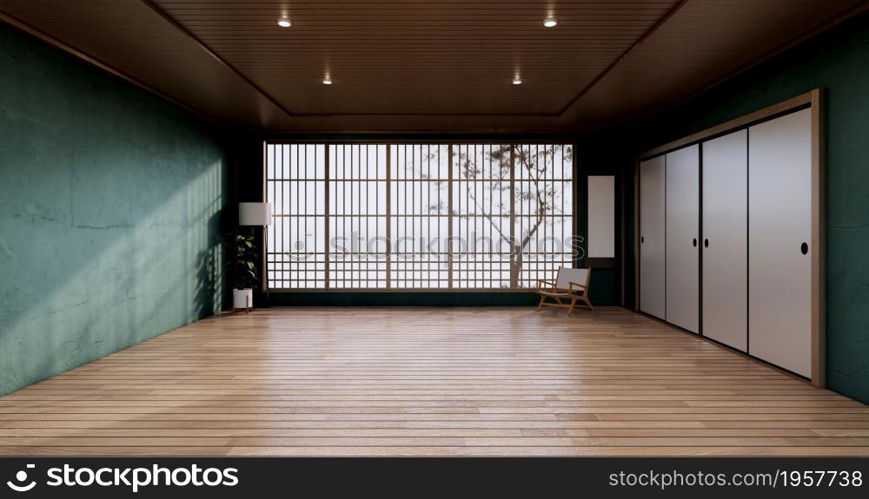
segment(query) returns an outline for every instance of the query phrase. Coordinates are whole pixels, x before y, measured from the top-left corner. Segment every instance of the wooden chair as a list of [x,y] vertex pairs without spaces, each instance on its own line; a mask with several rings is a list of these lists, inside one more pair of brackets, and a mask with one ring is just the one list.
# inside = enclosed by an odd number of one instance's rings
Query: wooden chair
[[[572,313],[577,301],[581,301],[590,311],[594,309],[588,298],[587,291],[590,282],[591,268],[579,269],[560,267],[555,282],[548,280],[538,280],[536,291],[541,297],[537,310],[539,311],[545,306],[551,306],[568,308],[568,316]],[[546,302],[547,298],[555,302]]]

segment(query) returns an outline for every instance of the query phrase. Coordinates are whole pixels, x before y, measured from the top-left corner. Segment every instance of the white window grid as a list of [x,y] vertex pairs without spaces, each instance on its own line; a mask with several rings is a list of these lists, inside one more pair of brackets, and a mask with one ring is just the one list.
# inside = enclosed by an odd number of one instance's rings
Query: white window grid
[[574,209],[575,203],[573,145],[558,143],[311,143],[299,144],[265,143],[265,198],[274,208],[273,223],[267,228],[266,287],[271,291],[318,290],[456,290],[514,290],[535,287],[537,279],[554,279],[557,268],[576,264]]

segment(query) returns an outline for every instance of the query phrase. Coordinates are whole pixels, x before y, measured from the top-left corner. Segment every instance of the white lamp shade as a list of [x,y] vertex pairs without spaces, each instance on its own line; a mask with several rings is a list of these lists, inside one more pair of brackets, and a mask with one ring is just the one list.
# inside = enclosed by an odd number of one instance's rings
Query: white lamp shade
[[272,212],[272,207],[270,203],[249,202],[239,203],[239,226],[266,226],[271,224]]

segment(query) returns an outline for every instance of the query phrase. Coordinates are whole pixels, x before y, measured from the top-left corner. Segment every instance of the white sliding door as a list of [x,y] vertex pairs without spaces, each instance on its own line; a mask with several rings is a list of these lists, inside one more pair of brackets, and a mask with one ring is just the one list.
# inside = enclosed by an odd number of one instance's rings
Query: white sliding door
[[703,194],[702,209],[703,254],[702,263],[702,323],[703,335],[744,352],[747,348],[747,199],[748,193],[747,130],[742,130],[702,143],[702,190]]
[[665,158],[661,156],[640,163],[640,310],[662,319],[666,316],[665,303],[666,297],[665,248],[665,211],[666,189],[666,171]]
[[812,247],[812,166],[811,111],[806,109],[749,128],[749,353],[769,362],[807,377],[811,376],[812,283]]
[[692,145],[667,154],[666,161],[666,321],[696,333],[699,328],[699,254],[700,193],[699,145]]

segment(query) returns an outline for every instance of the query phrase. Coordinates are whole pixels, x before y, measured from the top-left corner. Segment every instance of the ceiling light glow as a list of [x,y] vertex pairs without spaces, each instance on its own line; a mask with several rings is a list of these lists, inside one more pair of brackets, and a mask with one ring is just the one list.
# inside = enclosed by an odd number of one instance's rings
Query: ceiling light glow
[[543,26],[549,28],[550,28],[554,27],[558,25],[558,20],[554,18],[548,18],[543,21]]
[[284,28],[287,28],[292,26],[292,22],[290,19],[286,18],[281,18],[277,20],[277,25]]
[[516,77],[512,80],[512,84],[515,85],[521,85],[523,82],[521,78],[517,77]]
[[331,78],[327,76],[322,81],[323,84],[328,85],[332,85],[333,83],[333,82]]

